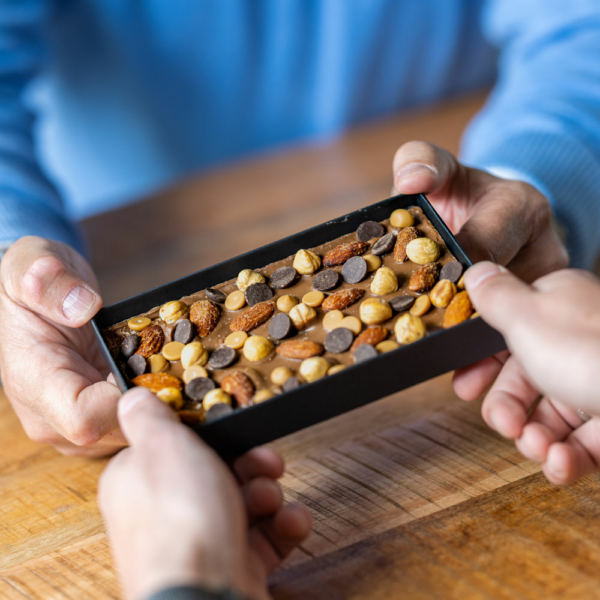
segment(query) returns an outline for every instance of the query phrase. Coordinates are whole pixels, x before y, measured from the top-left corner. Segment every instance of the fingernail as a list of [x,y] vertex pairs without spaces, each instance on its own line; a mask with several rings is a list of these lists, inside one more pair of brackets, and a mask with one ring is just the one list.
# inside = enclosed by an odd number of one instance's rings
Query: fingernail
[[122,396],[118,403],[118,413],[122,416],[128,413],[139,403],[147,400],[153,395],[147,388],[139,386],[129,391]]
[[437,175],[437,170],[430,165],[423,163],[413,162],[415,163],[410,163],[397,171],[395,175],[395,182],[398,183],[403,180],[418,174],[424,173]]
[[77,286],[69,292],[63,301],[62,310],[65,317],[70,320],[77,320],[86,316],[90,311],[96,300],[96,295],[87,288],[83,286]]
[[507,272],[506,268],[491,262],[485,261],[476,264],[465,272],[465,285],[468,291],[474,290],[486,280],[494,276]]

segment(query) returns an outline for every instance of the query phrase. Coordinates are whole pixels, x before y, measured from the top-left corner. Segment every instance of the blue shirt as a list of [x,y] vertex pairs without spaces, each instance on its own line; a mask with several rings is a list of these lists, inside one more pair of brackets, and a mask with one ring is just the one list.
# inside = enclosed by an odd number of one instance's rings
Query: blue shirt
[[536,186],[550,198],[560,221],[567,227],[573,262],[588,266],[600,247],[600,4],[597,0],[160,0],[5,0],[0,7],[0,242],[10,242],[25,234],[41,235],[79,245],[72,221],[133,199],[200,169],[252,152],[293,142],[334,136],[351,125],[498,81],[490,101],[466,133],[462,157],[470,165],[513,173]]

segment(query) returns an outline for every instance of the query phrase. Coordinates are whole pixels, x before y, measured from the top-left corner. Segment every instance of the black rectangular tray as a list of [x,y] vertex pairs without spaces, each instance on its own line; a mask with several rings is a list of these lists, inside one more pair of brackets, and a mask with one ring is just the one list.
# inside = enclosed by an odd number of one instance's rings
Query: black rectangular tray
[[[468,365],[505,349],[505,343],[501,335],[478,317],[449,329],[430,333],[421,340],[345,369],[339,373],[299,387],[258,404],[234,412],[213,422],[195,427],[196,432],[224,458],[236,457],[251,448],[271,441],[374,401],[439,375]],[[473,264],[424,195],[406,195],[391,198],[246,253],[177,280],[101,309],[91,322],[100,344],[100,348],[122,392],[132,386],[124,376],[113,358],[101,333],[106,328],[172,300],[178,299],[235,278],[242,269],[258,269],[293,255],[300,249],[309,249],[354,231],[365,220],[381,221],[388,218],[393,210],[418,205],[437,230],[452,254],[467,268]]]

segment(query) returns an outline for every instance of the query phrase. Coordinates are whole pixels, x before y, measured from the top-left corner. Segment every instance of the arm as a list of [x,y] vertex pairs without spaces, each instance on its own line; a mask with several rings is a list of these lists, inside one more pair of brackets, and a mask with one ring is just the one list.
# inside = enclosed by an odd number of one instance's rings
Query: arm
[[471,124],[463,141],[462,158],[467,164],[531,184],[550,200],[559,223],[565,226],[571,262],[574,266],[590,267],[600,250],[600,237],[596,234],[600,224],[600,63],[600,4],[595,0],[571,0],[567,1],[531,0],[519,2],[508,0],[489,0],[484,16],[484,30],[490,42],[501,48],[498,82],[485,108]]

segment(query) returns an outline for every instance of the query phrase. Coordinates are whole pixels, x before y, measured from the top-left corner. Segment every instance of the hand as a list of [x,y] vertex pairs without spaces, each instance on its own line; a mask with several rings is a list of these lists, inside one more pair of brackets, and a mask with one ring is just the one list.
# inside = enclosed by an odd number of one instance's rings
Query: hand
[[[503,334],[511,353],[483,403],[482,414],[487,423],[505,437],[516,440],[517,447],[525,457],[542,463],[547,478],[554,483],[565,484],[598,470],[600,463],[600,396],[597,373],[600,362],[600,281],[588,272],[564,270],[542,277],[530,287],[505,270],[491,263],[480,263],[467,271],[465,282],[468,293],[484,320]],[[593,416],[589,421],[583,422],[576,409]]]
[[77,252],[64,244],[37,237],[23,237],[11,246],[0,263],[0,369],[4,389],[28,436],[35,441],[50,444],[63,453],[96,456],[112,453],[125,444],[117,423],[116,406],[120,393],[116,386],[106,381],[109,372],[97,345],[89,321],[102,305],[97,282],[89,265]]
[[267,577],[309,533],[312,520],[307,508],[296,504],[284,506],[281,490],[275,481],[283,473],[283,463],[277,455],[266,449],[256,449],[237,460],[234,467],[238,482],[217,455],[189,429],[180,423],[175,413],[144,388],[135,388],[125,394],[119,404],[120,425],[131,446],[111,460],[100,481],[99,499],[127,599],[138,600],[170,585],[198,585],[216,590],[230,587],[247,599],[267,599]]

